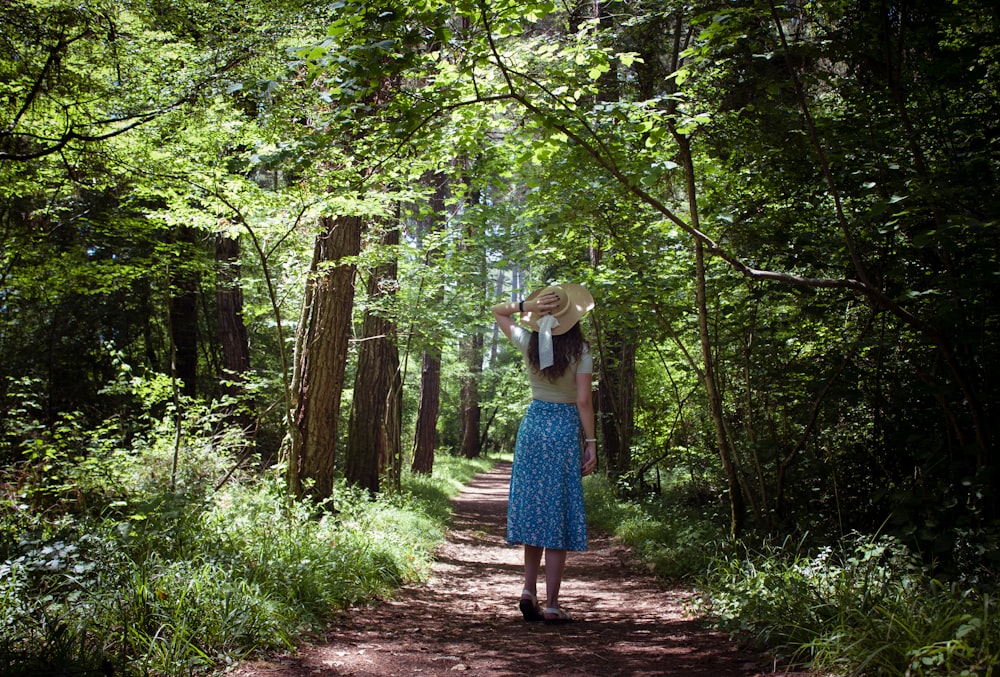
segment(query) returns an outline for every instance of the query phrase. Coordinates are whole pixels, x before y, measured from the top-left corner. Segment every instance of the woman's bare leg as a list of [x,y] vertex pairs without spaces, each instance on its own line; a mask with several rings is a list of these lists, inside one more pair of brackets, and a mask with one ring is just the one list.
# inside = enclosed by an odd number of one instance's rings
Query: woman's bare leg
[[524,589],[537,596],[537,580],[544,548],[536,546],[524,545]]
[[567,558],[567,551],[564,549],[545,549],[545,568],[547,593],[546,602],[546,607],[553,608],[559,608],[558,598]]

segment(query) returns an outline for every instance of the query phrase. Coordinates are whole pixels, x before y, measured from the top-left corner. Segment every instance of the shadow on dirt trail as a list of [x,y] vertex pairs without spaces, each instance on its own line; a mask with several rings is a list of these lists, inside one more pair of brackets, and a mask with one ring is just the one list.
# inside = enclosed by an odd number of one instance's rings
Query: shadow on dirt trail
[[744,677],[772,673],[767,659],[740,651],[725,635],[709,631],[683,612],[690,591],[665,587],[631,561],[629,551],[608,537],[592,535],[587,553],[570,553],[561,596],[562,605],[576,621],[556,626],[524,622],[516,606],[521,588],[521,549],[505,544],[506,508],[510,463],[504,463],[476,477],[453,502],[455,514],[447,542],[440,547],[429,583],[402,589],[396,598],[365,608],[352,609],[328,629],[326,641],[302,647],[294,655],[243,665],[234,672],[240,677],[440,675],[541,676],[590,675],[602,677],[668,675],[691,677]]

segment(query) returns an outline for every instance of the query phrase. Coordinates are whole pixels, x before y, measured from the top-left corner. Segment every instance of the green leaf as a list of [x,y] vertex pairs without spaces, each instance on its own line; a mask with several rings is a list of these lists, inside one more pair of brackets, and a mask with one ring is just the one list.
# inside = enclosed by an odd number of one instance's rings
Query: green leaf
[[588,75],[591,80],[595,80],[599,79],[602,75],[610,70],[610,67],[606,64],[599,64],[591,67],[588,72]]

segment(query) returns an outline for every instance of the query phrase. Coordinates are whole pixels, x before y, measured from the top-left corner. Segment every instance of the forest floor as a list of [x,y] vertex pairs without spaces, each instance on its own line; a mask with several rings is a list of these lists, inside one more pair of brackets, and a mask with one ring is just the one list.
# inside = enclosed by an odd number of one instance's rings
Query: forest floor
[[453,502],[455,512],[447,540],[438,550],[429,582],[403,588],[393,599],[347,611],[329,627],[324,637],[316,637],[293,653],[244,664],[230,672],[240,677],[372,676],[507,675],[561,676],[566,675],[622,676],[681,675],[688,677],[744,677],[758,675],[805,675],[775,670],[769,657],[744,652],[724,634],[711,631],[685,610],[693,591],[678,587],[666,587],[636,562],[630,551],[607,536],[591,534],[588,552],[570,553],[561,593],[561,604],[575,620],[559,626],[525,622],[516,606],[522,585],[520,548],[505,545],[506,509],[510,464],[505,462],[476,477]]

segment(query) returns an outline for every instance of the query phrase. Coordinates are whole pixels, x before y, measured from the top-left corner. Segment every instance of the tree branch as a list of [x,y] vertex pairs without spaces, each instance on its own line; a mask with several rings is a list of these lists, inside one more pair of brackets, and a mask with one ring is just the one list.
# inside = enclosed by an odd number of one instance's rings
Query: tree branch
[[75,37],[67,39],[62,36],[50,50],[47,59],[27,96],[18,112],[13,118],[4,135],[12,134],[20,120],[31,106],[41,91],[44,82],[49,72],[58,59],[60,54],[65,51],[67,47],[78,40],[92,35],[92,31],[88,29]]

